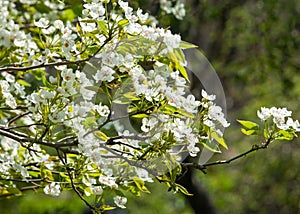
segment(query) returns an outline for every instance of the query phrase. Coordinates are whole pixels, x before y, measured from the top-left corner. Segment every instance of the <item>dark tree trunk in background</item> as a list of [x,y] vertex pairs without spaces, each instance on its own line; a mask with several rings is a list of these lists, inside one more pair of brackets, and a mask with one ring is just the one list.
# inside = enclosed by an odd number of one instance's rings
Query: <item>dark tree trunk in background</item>
[[198,180],[193,176],[194,172],[194,170],[189,168],[185,175],[178,180],[178,183],[185,187],[188,191],[190,193],[194,195],[192,196],[185,196],[192,209],[194,210],[195,214],[216,214],[218,213],[209,196]]

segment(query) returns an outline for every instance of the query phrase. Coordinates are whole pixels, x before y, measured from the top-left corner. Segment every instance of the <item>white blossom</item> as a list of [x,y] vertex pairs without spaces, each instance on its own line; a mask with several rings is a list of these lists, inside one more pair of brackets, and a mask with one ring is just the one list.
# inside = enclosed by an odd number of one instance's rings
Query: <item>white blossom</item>
[[49,20],[48,20],[45,18],[41,18],[37,21],[34,21],[34,25],[41,28],[47,28],[49,25]]
[[59,196],[61,191],[60,186],[60,184],[58,183],[53,182],[49,185],[45,186],[44,191],[45,194],[53,196]]
[[102,195],[103,193],[103,188],[100,186],[94,186],[93,185],[92,190],[95,195]]
[[106,117],[109,115],[110,111],[109,107],[105,105],[100,104],[98,105],[94,105],[94,109],[101,115],[99,116]]
[[113,69],[107,66],[102,66],[100,70],[97,70],[97,73],[93,76],[96,81],[97,82],[101,81],[105,81],[112,82],[110,81],[114,80],[114,76],[112,75],[116,72]]
[[117,188],[118,186],[115,181],[116,181],[116,178],[108,176],[100,175],[99,180],[99,182],[110,187]]
[[127,198],[125,197],[119,196],[115,196],[114,199],[114,203],[119,207],[123,209],[127,208],[123,205],[125,205],[127,201]]
[[201,94],[203,98],[208,100],[211,101],[215,100],[216,98],[216,96],[214,95],[208,95],[206,91],[202,89]]
[[149,118],[143,118],[142,120],[142,124],[141,129],[142,131],[147,133],[148,132],[152,130],[158,122],[159,121],[155,118],[147,119]]

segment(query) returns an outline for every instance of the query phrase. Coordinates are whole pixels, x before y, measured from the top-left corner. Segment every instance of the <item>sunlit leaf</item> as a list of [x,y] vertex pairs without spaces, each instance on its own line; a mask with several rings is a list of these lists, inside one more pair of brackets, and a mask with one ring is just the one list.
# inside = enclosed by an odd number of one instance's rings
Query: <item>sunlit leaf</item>
[[291,132],[286,130],[280,130],[277,134],[277,135],[275,139],[278,140],[291,140],[295,137],[294,133]]
[[228,149],[228,148],[225,142],[224,138],[223,138],[216,133],[217,132],[212,132],[211,135],[211,137],[217,141],[220,145],[227,149]]
[[241,120],[237,120],[237,122],[238,122],[245,128],[251,130],[259,130],[259,125],[253,122],[249,121]]
[[135,118],[139,118],[137,119],[148,117],[148,115],[146,114],[136,114],[131,117]]
[[144,182],[141,178],[137,177],[133,177],[132,179],[133,181],[140,191],[148,193],[150,193],[150,192],[144,184]]
[[253,129],[248,130],[243,128],[241,128],[241,132],[246,135],[257,135],[257,131],[255,130],[251,130]]
[[101,131],[96,131],[95,130],[94,135],[104,141],[107,141],[109,139],[107,135]]
[[181,41],[180,44],[180,48],[185,49],[196,48],[199,47],[191,43],[189,43],[185,41]]
[[176,183],[175,186],[176,184],[176,190],[179,191],[185,195],[189,196],[193,196],[193,194],[189,193],[186,188],[181,185]]
[[100,20],[97,22],[98,26],[98,27],[102,32],[103,33],[106,35],[108,34],[108,29],[106,24],[104,20]]
[[17,82],[22,85],[28,87],[32,86],[31,85],[31,84],[25,81],[26,80],[18,79]]
[[207,140],[206,142],[201,142],[202,145],[207,149],[215,153],[221,153],[221,151],[219,147],[218,146],[217,144],[212,141]]
[[101,208],[101,210],[106,211],[112,210],[116,209],[116,207],[108,205],[102,205]]
[[123,20],[118,21],[118,26],[123,28],[124,27],[128,25],[129,23],[130,22],[126,19],[121,19]]
[[179,65],[177,65],[177,68],[181,74],[185,79],[189,81],[188,75],[186,70],[183,66]]

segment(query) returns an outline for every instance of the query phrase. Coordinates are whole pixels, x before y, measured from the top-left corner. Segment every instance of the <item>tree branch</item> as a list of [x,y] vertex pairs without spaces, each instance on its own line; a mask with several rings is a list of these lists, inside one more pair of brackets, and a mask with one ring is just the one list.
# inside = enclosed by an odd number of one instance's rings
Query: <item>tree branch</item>
[[272,141],[272,139],[270,137],[266,142],[259,145],[256,144],[252,146],[252,148],[247,151],[233,157],[227,160],[221,160],[204,164],[190,163],[183,163],[180,165],[187,167],[193,167],[193,168],[201,170],[202,172],[206,174],[206,169],[211,166],[216,165],[228,164],[245,156],[255,151],[256,151],[268,148],[268,146]]
[[18,132],[10,130],[7,130],[7,129],[0,126],[0,135],[7,137],[16,141],[20,143],[27,143],[27,142],[31,143],[35,143],[41,145],[50,147],[55,148],[68,147],[77,146],[79,142],[75,141],[71,142],[73,143],[62,144],[54,143],[45,141],[38,139],[33,138],[25,135],[25,134]]
[[57,62],[45,63],[43,62],[37,65],[34,65],[25,67],[17,67],[21,65],[22,66],[23,63],[18,64],[14,64],[14,66],[8,66],[0,67],[0,74],[1,72],[20,71],[25,71],[39,68],[43,68],[57,66],[74,64],[78,64],[89,61],[91,59],[98,53],[102,50],[105,45],[113,38],[111,34],[110,34],[99,48],[94,54],[84,59],[79,60],[75,61],[63,61]]

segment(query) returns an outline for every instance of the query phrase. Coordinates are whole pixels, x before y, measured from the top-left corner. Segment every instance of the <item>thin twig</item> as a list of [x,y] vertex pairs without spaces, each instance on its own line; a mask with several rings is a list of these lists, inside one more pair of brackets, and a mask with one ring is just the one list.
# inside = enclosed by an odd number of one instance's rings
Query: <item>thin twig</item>
[[203,173],[207,173],[205,171],[207,168],[208,167],[216,165],[219,165],[228,164],[243,157],[244,157],[249,154],[255,151],[256,151],[268,148],[268,146],[271,142],[271,138],[266,141],[267,142],[260,144],[262,145],[253,145],[252,148],[247,151],[233,157],[227,160],[221,160],[204,164],[190,163],[183,163],[180,165],[187,167],[193,167],[193,168],[201,170]]
[[6,66],[0,68],[0,74],[1,72],[20,71],[24,71],[31,70],[39,68],[43,68],[57,66],[75,64],[79,64],[88,61],[93,58],[96,54],[100,52],[107,43],[112,39],[112,35],[109,35],[108,37],[95,53],[95,54],[84,59],[79,60],[75,61],[62,61],[58,62],[46,63],[43,62],[39,64],[25,67]]
[[88,202],[82,195],[76,187],[73,180],[73,176],[72,176],[70,168],[67,166],[67,162],[66,162],[67,160],[62,157],[61,156],[59,153],[58,149],[57,152],[59,158],[64,165],[65,165],[67,173],[71,183],[72,188],[82,201],[92,210],[97,212],[97,209]]
[[37,139],[27,136],[22,133],[10,130],[4,129],[6,128],[1,128],[1,125],[0,127],[0,135],[7,137],[16,141],[20,143],[27,143],[25,142],[33,143],[54,148],[68,147],[77,146],[78,144],[79,143],[75,141],[71,143],[65,144],[59,144],[45,141]]
[[6,127],[9,127],[12,123],[21,118],[24,116],[25,116],[31,113],[29,112],[25,112],[25,113],[18,115],[14,117],[6,123]]

